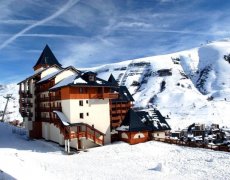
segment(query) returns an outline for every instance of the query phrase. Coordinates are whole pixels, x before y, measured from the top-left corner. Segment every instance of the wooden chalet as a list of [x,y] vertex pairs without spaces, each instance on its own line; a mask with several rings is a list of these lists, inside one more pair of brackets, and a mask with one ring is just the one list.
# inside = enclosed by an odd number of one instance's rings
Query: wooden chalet
[[119,133],[119,138],[123,141],[127,142],[131,144],[136,144],[141,142],[145,142],[152,139],[156,137],[159,138],[165,138],[165,133],[171,129],[170,127],[165,120],[165,118],[161,115],[159,111],[155,109],[153,110],[148,110],[136,111],[132,109],[130,109],[126,115],[125,118],[121,124],[122,125],[116,129]]

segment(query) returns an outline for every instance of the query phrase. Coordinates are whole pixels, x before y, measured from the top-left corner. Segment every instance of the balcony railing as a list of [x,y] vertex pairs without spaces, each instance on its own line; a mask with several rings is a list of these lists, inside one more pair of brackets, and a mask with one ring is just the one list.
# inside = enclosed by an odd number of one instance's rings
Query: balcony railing
[[58,107],[50,107],[51,111],[53,112],[54,111],[58,111],[62,112],[62,107],[60,106]]
[[39,112],[49,112],[58,111],[62,112],[62,107],[60,106],[56,107],[36,107],[36,111]]
[[106,99],[104,98],[113,99],[118,99],[119,95],[118,93],[106,93],[102,94],[90,94],[90,98],[101,99]]
[[50,97],[45,96],[47,97],[39,97],[39,95],[36,99],[36,101],[41,102],[45,102],[50,101]]
[[51,96],[50,99],[52,101],[61,100],[61,95],[54,95],[56,96]]
[[32,98],[32,93],[29,91],[19,91],[20,98]]
[[51,118],[47,117],[42,117],[39,119],[43,122],[51,122]]
[[20,112],[23,118],[24,117],[32,117],[33,115],[33,113],[29,111],[25,111],[24,109],[21,109]]
[[23,102],[22,105],[24,107],[32,107],[34,105],[30,102]]
[[50,107],[40,107],[39,110],[41,112],[50,112]]

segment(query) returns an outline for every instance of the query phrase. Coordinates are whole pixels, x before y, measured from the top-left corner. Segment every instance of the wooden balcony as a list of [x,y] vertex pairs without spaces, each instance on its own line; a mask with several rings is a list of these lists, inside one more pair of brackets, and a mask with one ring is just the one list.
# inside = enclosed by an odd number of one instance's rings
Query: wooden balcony
[[121,118],[121,116],[114,116],[116,117],[111,117],[112,122],[114,120],[117,121],[115,120],[120,120]]
[[118,93],[105,93],[104,96],[104,98],[114,99],[118,99],[119,95]]
[[52,113],[54,111],[58,111],[62,112],[62,107],[61,106],[59,107],[50,107]]
[[79,123],[81,124],[77,124],[71,127],[70,128],[69,138],[71,139],[75,138],[82,139],[80,138],[85,138],[92,141],[97,144],[99,145],[103,145],[104,143],[104,134],[98,130],[93,127],[89,125],[84,123]]
[[44,97],[37,97],[37,101],[41,102],[45,102],[50,101],[50,97],[46,97],[48,96]]
[[51,95],[50,100],[53,101],[61,100],[61,95],[56,95],[58,96],[52,96]]
[[33,107],[33,104],[29,101],[25,102],[25,101],[21,103],[22,107]]
[[89,98],[94,99],[107,99],[105,98],[112,99],[117,99],[119,95],[116,93],[105,93],[103,94],[91,94],[90,93]]
[[119,122],[112,122],[112,127],[119,127],[121,123]]
[[50,107],[40,107],[38,111],[43,112],[50,112],[51,111]]
[[23,91],[19,91],[20,98],[32,98],[32,93],[29,91],[25,91],[27,92]]
[[51,118],[47,117],[40,117],[40,120],[43,122],[52,122]]
[[21,109],[20,112],[22,117],[32,117],[33,115],[33,113],[28,111],[26,111],[23,109]]

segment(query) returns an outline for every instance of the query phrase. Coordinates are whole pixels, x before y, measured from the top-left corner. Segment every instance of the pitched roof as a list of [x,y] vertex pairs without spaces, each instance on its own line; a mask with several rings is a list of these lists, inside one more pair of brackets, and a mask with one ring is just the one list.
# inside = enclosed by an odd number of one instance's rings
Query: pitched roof
[[117,91],[119,94],[119,98],[117,99],[113,99],[112,102],[124,102],[131,101],[135,101],[129,91],[126,86],[117,86],[119,87],[112,88],[112,90]]
[[108,80],[108,82],[109,82],[113,84],[118,86],[118,82],[117,82],[112,74],[111,74]]
[[58,61],[51,50],[48,45],[46,45],[41,54],[39,58],[34,66],[35,68],[38,65],[45,65],[45,64],[50,66],[55,64],[59,66],[62,66]]
[[143,122],[147,125],[152,128],[153,131],[170,130],[171,129],[167,122],[166,123],[165,117],[161,115],[160,111],[159,111],[155,109],[154,110],[138,111],[137,112],[138,116],[141,117],[142,121]]
[[41,70],[34,74],[23,80],[18,83],[18,85],[21,83],[34,78],[37,76],[38,76],[43,72],[50,68],[55,67],[59,69],[63,69],[62,68],[54,64],[54,65],[51,66]]
[[169,130],[171,129],[167,122],[166,123],[165,119],[158,110],[152,110],[140,111],[136,111],[132,109],[130,109],[127,113],[125,117],[125,118],[121,124],[121,126],[116,129],[119,131],[131,131],[129,132],[137,131],[141,131],[145,130],[150,131],[158,131]]
[[112,87],[115,86],[111,83],[102,79],[95,77],[95,79],[94,81],[90,81],[89,79],[85,77],[87,73],[88,74],[91,74],[91,72],[81,72],[81,73],[69,77],[64,79],[50,89],[51,90],[59,89],[59,88],[67,86],[73,86],[71,87],[81,86],[104,87]]
[[121,124],[121,126],[116,129],[119,131],[127,131],[131,132],[142,131],[147,131],[145,130],[150,131],[151,129],[151,128],[144,124],[141,120],[141,119],[136,112],[132,109],[130,109],[127,113],[125,117],[125,118]]
[[80,71],[71,66],[69,66],[63,69],[61,69],[46,76],[36,83],[39,83],[37,84],[45,82],[54,78],[61,73],[65,71],[70,69],[76,72],[77,73],[78,72],[79,74]]

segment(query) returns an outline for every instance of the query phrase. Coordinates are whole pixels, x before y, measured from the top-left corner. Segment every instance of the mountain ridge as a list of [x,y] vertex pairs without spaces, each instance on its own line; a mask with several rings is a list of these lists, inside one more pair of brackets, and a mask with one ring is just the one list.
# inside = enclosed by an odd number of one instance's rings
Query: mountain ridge
[[[230,107],[230,78],[229,74],[230,64],[225,58],[230,54],[230,39],[227,39],[219,41],[211,42],[205,45],[187,50],[169,54],[153,56],[130,60],[100,66],[92,68],[82,69],[80,70],[88,70],[96,72],[100,78],[107,80],[112,73],[113,75],[120,85],[126,85],[135,100],[134,107],[137,108],[146,108],[151,107],[159,109],[163,114],[165,116],[169,117],[168,122],[173,129],[185,127],[195,122],[209,124],[214,123],[218,123],[226,126],[230,126],[230,112],[228,112]],[[6,94],[13,93],[14,97],[18,98],[18,87],[15,85],[10,85],[16,88],[8,87],[12,90],[7,91],[7,86],[2,90],[0,86],[0,98]],[[1,109],[3,109],[4,99],[2,101]]]
[[210,124],[211,123],[218,123],[229,126],[230,122],[228,119],[229,114],[227,109],[230,108],[230,76],[228,76],[230,65],[223,57],[230,53],[230,43],[229,39],[224,39],[226,40],[211,42],[203,46],[179,52],[168,54],[136,59],[120,62],[87,69],[93,71],[97,72],[99,77],[107,80],[110,74],[113,74],[120,85],[126,85],[134,97],[135,101],[134,107],[140,107],[145,108],[151,106],[158,108],[165,116],[169,116],[171,119],[169,120],[170,124],[173,128],[189,126],[189,123],[197,122]]

